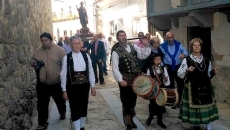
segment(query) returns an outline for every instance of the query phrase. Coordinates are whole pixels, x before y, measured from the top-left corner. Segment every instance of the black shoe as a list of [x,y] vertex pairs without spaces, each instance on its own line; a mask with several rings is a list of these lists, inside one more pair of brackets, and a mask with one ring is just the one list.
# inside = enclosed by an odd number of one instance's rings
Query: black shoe
[[181,108],[181,105],[179,104],[175,105],[179,108]]
[[157,125],[158,125],[162,128],[166,128],[166,126],[167,125],[163,124],[163,122],[158,122]]
[[65,113],[60,115],[60,120],[62,120],[66,119],[66,117]]
[[85,130],[83,126],[82,128],[79,129],[81,130]]
[[104,75],[108,75],[108,73],[106,72],[104,72]]
[[131,125],[127,125],[126,128],[126,130],[132,130],[132,126]]
[[47,130],[49,123],[49,122],[48,122],[44,124],[44,125]]
[[200,127],[201,126],[195,126],[194,125],[193,130],[201,130]]
[[150,125],[153,118],[154,117],[148,117],[148,119],[146,121],[146,125],[149,126]]
[[40,125],[34,130],[46,130],[48,128],[44,125]]
[[106,84],[106,82],[102,82],[102,83],[99,84],[102,85]]
[[171,109],[176,109],[177,106],[175,105],[176,106],[172,106]]
[[137,128],[137,125],[133,122],[135,121],[131,120],[132,126],[132,128]]
[[178,117],[180,119],[182,119],[182,115],[180,113]]

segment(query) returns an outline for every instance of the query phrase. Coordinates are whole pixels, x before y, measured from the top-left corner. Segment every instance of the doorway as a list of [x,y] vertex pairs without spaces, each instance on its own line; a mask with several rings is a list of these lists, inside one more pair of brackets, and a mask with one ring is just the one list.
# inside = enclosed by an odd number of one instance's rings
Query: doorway
[[189,27],[187,28],[188,34],[188,42],[186,43],[188,43],[187,47],[189,48],[187,48],[190,54],[189,44],[190,42],[193,38],[200,38],[203,42],[202,52],[201,52],[204,56],[205,57],[209,59],[211,62],[211,54],[212,56],[211,51],[211,28],[207,28],[195,27]]

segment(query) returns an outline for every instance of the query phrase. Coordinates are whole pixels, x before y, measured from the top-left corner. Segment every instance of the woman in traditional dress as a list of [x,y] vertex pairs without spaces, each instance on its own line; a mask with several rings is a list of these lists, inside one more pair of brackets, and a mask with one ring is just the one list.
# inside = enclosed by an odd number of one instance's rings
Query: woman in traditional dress
[[[149,75],[154,79],[160,84],[160,88],[171,85],[170,84],[170,82],[167,70],[165,67],[161,66],[160,67],[161,61],[161,56],[163,56],[159,53],[155,53],[150,56],[150,60],[152,60],[152,66],[148,68],[147,73],[147,75]],[[152,99],[150,100],[149,109],[149,116],[146,122],[147,127],[148,126],[150,125],[154,115],[157,115],[157,125],[158,125],[163,128],[166,128],[166,126],[162,121],[163,113],[166,111],[165,106],[161,106],[157,105],[156,100],[157,99]]]
[[182,121],[185,122],[189,122],[190,124],[194,124],[194,130],[200,130],[200,124],[206,124],[206,130],[211,130],[210,122],[214,121],[218,119],[219,119],[218,112],[214,98],[214,93],[213,88],[211,84],[211,80],[210,80],[216,73],[216,68],[211,68],[211,62],[201,54],[202,44],[202,40],[198,38],[193,38],[190,43],[191,55],[183,60],[183,61],[177,73],[180,78],[185,78],[186,83],[183,91],[182,106],[181,111],[182,109],[181,115],[182,113]]
[[89,94],[90,87],[91,85],[91,95],[94,96],[96,95],[95,86],[95,79],[94,72],[92,66],[91,60],[89,56],[86,52],[80,51],[82,48],[83,44],[79,36],[72,36],[70,40],[72,49],[72,52],[71,52],[64,57],[62,61],[61,80],[61,85],[63,93],[63,97],[65,100],[69,100],[70,107],[71,113],[71,125],[75,126],[74,127],[74,130],[84,130],[84,123],[87,115],[87,111]]

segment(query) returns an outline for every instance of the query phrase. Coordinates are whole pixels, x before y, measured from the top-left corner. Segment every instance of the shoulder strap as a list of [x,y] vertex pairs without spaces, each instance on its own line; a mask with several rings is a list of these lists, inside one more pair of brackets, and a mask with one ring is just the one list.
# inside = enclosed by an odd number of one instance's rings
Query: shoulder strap
[[155,68],[153,67],[152,67],[155,73],[155,74],[157,81],[160,85],[161,87],[162,83],[158,74]]

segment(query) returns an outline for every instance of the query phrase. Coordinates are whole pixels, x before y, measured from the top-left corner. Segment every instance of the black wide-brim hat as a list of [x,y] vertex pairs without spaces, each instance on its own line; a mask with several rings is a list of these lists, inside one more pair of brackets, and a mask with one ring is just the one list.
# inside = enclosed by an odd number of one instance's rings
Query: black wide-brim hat
[[162,59],[162,54],[158,53],[154,53],[150,55],[148,59],[151,60],[152,60],[156,57],[159,57],[159,55]]

